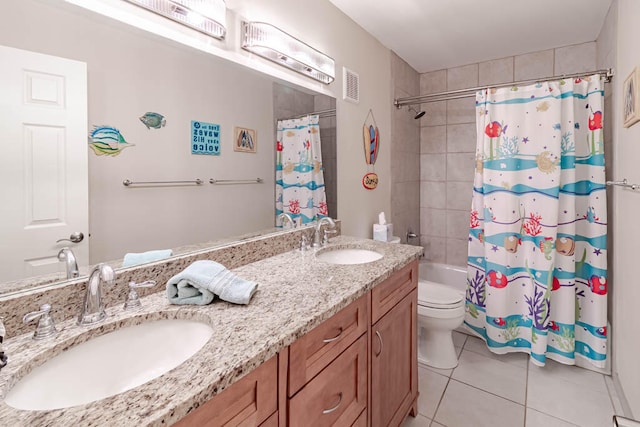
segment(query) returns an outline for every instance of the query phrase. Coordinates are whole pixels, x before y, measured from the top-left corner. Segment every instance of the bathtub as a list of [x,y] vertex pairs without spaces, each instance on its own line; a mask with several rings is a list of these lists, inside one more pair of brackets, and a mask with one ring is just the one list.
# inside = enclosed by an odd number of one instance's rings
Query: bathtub
[[454,289],[460,293],[465,295],[467,280],[467,269],[462,267],[444,264],[435,263],[427,261],[422,261],[419,265],[419,280],[433,282],[445,285]]

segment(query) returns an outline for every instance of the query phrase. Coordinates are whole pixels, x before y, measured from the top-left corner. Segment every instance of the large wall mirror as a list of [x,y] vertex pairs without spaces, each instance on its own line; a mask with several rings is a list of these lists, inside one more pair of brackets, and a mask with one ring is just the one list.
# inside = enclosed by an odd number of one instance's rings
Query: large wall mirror
[[[21,0],[8,3],[0,16],[0,44],[14,69],[30,70],[29,60],[19,56],[22,51],[49,55],[69,62],[72,71],[61,71],[32,73],[30,90],[22,83],[12,84],[22,102],[28,92],[41,111],[45,110],[63,122],[50,122],[48,117],[22,118],[8,102],[0,102],[0,142],[3,146],[4,194],[14,203],[3,202],[3,217],[22,221],[30,231],[50,229],[43,244],[32,243],[2,226],[0,236],[6,251],[19,251],[29,266],[20,266],[18,275],[6,272],[0,278],[0,296],[29,285],[63,280],[65,268],[55,257],[64,245],[83,255],[77,257],[84,275],[88,265],[122,259],[126,253],[162,249],[184,252],[203,242],[223,242],[234,236],[247,236],[278,231],[274,226],[274,172],[276,120],[335,108],[335,99],[287,83],[242,66],[54,0]],[[329,114],[321,119],[321,135],[329,216],[336,216],[336,139],[335,118]],[[192,154],[191,140],[194,121],[219,125],[219,154]],[[75,102],[56,91],[77,83],[72,63],[86,64],[84,88],[86,100],[85,120],[77,120],[83,113],[61,112]],[[87,229],[64,229],[64,222],[73,215],[71,187],[78,187],[89,195],[85,202]],[[256,153],[234,150],[234,128],[255,130]],[[117,129],[116,140],[105,150],[89,146],[89,134],[95,130],[107,136],[110,128]],[[9,159],[7,147],[28,132],[29,149],[20,148],[19,159]],[[122,181],[189,181],[199,179],[204,183],[125,186]],[[81,148],[86,163],[64,157],[67,143]],[[259,178],[261,183],[210,185],[209,180],[253,180]],[[78,243],[55,240],[68,238],[72,231],[84,232],[84,239]],[[65,122],[75,120],[82,132],[67,131]],[[38,267],[47,264],[56,269],[43,278]],[[54,169],[59,178],[42,180]],[[146,113],[159,113],[164,121],[152,115],[144,117]]]

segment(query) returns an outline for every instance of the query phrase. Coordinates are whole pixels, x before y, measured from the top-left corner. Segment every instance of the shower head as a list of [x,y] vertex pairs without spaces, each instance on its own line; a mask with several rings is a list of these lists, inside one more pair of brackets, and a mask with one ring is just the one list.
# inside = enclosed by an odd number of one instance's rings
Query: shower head
[[425,115],[425,111],[419,111],[412,107],[413,106],[408,106],[409,111],[411,111],[415,113],[414,119],[419,119]]

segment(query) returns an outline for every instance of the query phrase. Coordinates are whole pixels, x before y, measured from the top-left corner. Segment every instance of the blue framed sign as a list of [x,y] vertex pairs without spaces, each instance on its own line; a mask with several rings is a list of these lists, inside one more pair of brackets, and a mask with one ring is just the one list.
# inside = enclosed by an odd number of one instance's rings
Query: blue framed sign
[[191,150],[192,154],[216,155],[220,155],[220,125],[216,124],[197,121],[191,121]]

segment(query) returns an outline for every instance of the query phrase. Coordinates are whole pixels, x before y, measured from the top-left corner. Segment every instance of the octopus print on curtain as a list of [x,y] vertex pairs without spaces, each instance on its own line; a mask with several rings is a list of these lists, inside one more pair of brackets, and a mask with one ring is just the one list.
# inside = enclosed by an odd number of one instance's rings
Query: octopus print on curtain
[[607,331],[606,203],[603,134],[603,81],[597,75],[581,79],[554,81],[527,86],[485,90],[477,93],[476,101],[477,123],[477,142],[475,176],[470,225],[465,323],[486,341],[488,348],[495,353],[528,352],[533,363],[543,366],[547,357],[566,364],[605,366]]
[[304,117],[299,119],[281,120],[277,122],[276,160],[276,226],[282,227],[281,219],[277,217],[282,213],[288,213],[296,224],[307,224],[327,215],[327,209],[322,162],[320,132],[318,115]]

